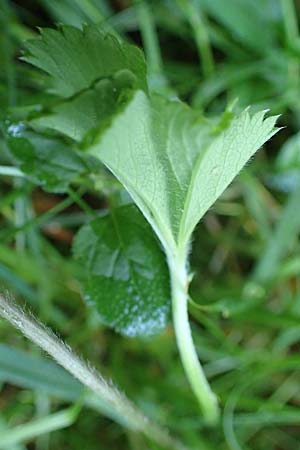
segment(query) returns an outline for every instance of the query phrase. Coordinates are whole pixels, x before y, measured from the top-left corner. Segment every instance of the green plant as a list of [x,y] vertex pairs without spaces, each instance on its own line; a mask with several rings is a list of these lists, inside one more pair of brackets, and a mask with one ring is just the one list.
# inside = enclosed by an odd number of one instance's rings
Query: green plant
[[[206,118],[176,98],[169,98],[150,91],[147,82],[146,65],[141,51],[111,35],[102,32],[92,25],[81,29],[63,25],[57,30],[46,29],[41,31],[41,37],[26,43],[27,51],[23,59],[47,73],[47,83],[51,84],[51,97],[41,112],[30,108],[20,124],[12,121],[4,125],[7,145],[23,172],[34,181],[51,191],[65,192],[71,182],[79,182],[84,176],[97,182],[101,169],[98,162],[103,163],[126,189],[142,214],[137,211],[129,199],[121,200],[112,195],[109,213],[99,218],[92,218],[90,223],[82,228],[75,241],[74,254],[83,264],[87,273],[84,291],[86,299],[95,306],[103,322],[128,336],[150,335],[163,329],[168,320],[169,308],[169,281],[170,277],[173,319],[179,351],[187,376],[208,423],[215,423],[218,417],[217,401],[208,384],[194,348],[187,312],[190,278],[188,258],[193,230],[199,221],[258,149],[276,133],[276,117],[265,118],[265,111],[252,114],[247,109],[237,114],[230,108],[219,118]],[[161,250],[160,245],[164,250],[167,262]],[[151,227],[158,240],[152,234]]]

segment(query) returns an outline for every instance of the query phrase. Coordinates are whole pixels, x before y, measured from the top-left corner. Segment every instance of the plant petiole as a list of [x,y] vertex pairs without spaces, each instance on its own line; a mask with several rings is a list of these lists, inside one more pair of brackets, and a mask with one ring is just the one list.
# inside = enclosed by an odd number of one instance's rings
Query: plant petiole
[[219,412],[217,399],[215,395],[212,391],[207,380],[200,362],[193,341],[188,315],[188,303],[189,297],[188,292],[189,278],[186,266],[186,257],[176,258],[168,257],[168,261],[171,279],[171,289],[172,301],[173,319],[177,343],[185,372],[190,384],[203,412],[204,418],[208,425],[214,425],[218,422]]

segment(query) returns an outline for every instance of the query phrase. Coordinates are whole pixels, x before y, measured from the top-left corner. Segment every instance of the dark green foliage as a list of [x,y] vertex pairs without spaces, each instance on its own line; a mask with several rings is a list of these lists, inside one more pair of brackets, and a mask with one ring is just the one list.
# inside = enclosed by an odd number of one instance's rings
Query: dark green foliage
[[95,26],[85,26],[82,30],[69,26],[62,26],[57,30],[49,29],[41,30],[41,38],[30,41],[26,44],[28,53],[23,59],[41,69],[50,75],[51,92],[61,98],[56,105],[51,107],[39,117],[32,121],[32,124],[53,129],[68,136],[77,141],[81,141],[89,130],[102,124],[109,124],[111,119],[125,102],[129,101],[130,96],[125,100],[124,91],[133,91],[139,89],[147,91],[146,66],[143,54],[137,47],[123,42],[114,35],[101,31]]
[[95,81],[111,77],[121,72],[119,71],[127,70],[132,73],[132,78],[136,83],[136,88],[146,89],[146,67],[142,52],[136,47],[122,42],[116,37],[102,32],[95,26],[84,27],[80,30],[74,27],[66,26],[61,26],[59,30],[48,29],[42,30],[40,39],[28,41],[26,45],[29,54],[23,57],[24,60],[38,67],[50,75],[53,81],[53,89],[56,94],[65,97],[70,97],[90,87]]
[[143,217],[134,206],[126,206],[117,209],[113,209],[109,215],[95,220],[84,226],[79,232],[75,240],[73,250],[76,258],[80,261],[83,270],[87,272],[87,279],[84,289],[84,295],[87,301],[96,307],[102,322],[114,328],[126,336],[152,335],[163,330],[169,318],[170,310],[170,292],[168,271],[164,255],[149,226]]
[[25,125],[21,123],[11,123],[7,128],[6,139],[9,149],[14,158],[20,166],[21,170],[32,180],[43,187],[47,190],[53,192],[65,192],[69,184],[81,175],[87,174],[90,170],[87,164],[81,156],[73,149],[61,140],[40,135],[31,131],[26,129]]

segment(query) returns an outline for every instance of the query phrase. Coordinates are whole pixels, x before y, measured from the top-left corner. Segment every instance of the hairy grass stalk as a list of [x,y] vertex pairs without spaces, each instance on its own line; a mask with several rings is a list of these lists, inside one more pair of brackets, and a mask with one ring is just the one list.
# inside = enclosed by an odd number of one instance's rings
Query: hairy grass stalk
[[108,381],[88,363],[75,354],[72,349],[41,323],[31,314],[29,314],[19,307],[9,295],[0,295],[0,315],[18,329],[30,340],[41,348],[51,356],[55,361],[69,372],[84,385],[109,405],[119,415],[124,418],[128,427],[138,432],[141,432],[149,438],[165,448],[171,448],[183,450],[184,446],[171,437],[165,429],[153,423],[126,398],[112,383]]

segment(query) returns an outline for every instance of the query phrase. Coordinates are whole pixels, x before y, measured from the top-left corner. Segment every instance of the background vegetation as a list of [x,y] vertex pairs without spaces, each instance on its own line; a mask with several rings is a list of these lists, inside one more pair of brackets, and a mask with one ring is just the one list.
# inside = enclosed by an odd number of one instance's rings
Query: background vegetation
[[[152,339],[130,339],[122,337],[101,325],[92,309],[87,308],[80,294],[80,281],[83,277],[82,267],[72,259],[71,244],[78,227],[86,222],[90,209],[101,211],[108,207],[108,199],[121,189],[106,172],[99,175],[96,188],[87,179],[72,185],[67,194],[49,193],[24,179],[5,172],[2,166],[15,164],[1,139],[0,148],[0,285],[28,304],[42,320],[56,330],[68,343],[109,377],[148,415],[167,427],[191,449],[210,450],[300,450],[300,362],[299,349],[300,327],[300,134],[300,72],[299,3],[289,0],[162,0],[143,2],[92,0],[56,0],[16,1],[0,0],[0,113],[3,120],[11,114],[21,118],[32,105],[37,108],[47,100],[44,81],[38,72],[19,60],[23,40],[36,35],[38,26],[53,26],[59,22],[79,26],[85,23],[95,23],[117,32],[125,38],[144,47],[149,65],[149,78],[153,87],[162,91],[172,91],[201,111],[216,115],[237,98],[240,109],[252,104],[254,109],[270,108],[272,114],[282,114],[278,124],[284,128],[257,155],[199,225],[194,236],[192,259],[193,278],[190,311],[194,338],[210,381],[220,400],[223,416],[218,429],[205,428],[182,369],[171,324],[164,333]],[[14,437],[14,427],[44,418],[46,423],[51,413],[65,410],[65,414],[57,417],[57,430],[50,434],[43,433],[27,442],[3,447],[8,450],[62,450],[153,449],[158,448],[85,405],[78,413],[65,408],[80,395],[80,388],[5,322],[0,321],[0,444],[7,431]]]

